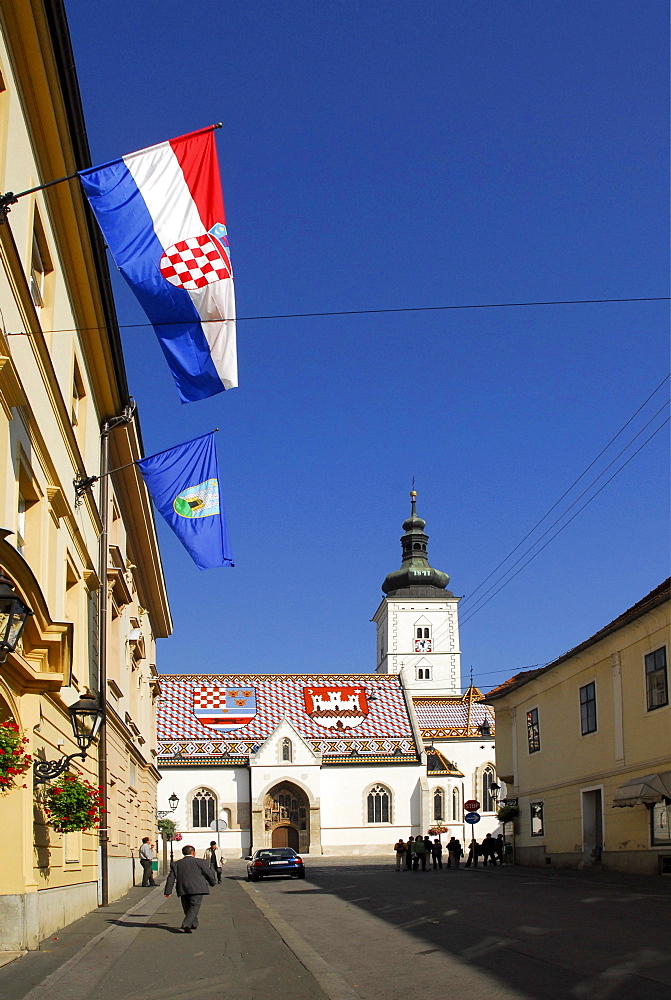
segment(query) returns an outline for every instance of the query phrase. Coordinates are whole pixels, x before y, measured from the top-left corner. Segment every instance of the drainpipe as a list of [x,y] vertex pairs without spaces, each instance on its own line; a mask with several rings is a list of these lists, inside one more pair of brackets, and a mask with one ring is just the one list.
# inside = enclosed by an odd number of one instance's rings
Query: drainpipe
[[99,549],[99,568],[100,590],[98,633],[99,639],[99,695],[101,707],[105,709],[99,735],[98,752],[99,780],[105,826],[100,828],[99,834],[101,895],[100,906],[109,906],[109,876],[108,853],[109,835],[107,743],[107,660],[108,638],[108,545],[109,519],[109,434],[115,427],[128,424],[133,417],[137,405],[132,400],[124,409],[122,415],[106,420],[101,429],[100,502],[100,514],[102,525]]

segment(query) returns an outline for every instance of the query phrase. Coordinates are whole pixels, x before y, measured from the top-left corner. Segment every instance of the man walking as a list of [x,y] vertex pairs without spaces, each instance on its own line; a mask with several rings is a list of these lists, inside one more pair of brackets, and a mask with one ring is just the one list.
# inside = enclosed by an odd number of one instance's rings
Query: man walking
[[221,883],[222,877],[222,869],[223,861],[220,850],[217,845],[216,841],[211,841],[209,848],[205,851],[204,858],[216,875],[218,883]]
[[198,914],[204,895],[209,893],[208,885],[213,887],[216,883],[216,878],[204,860],[195,858],[195,850],[193,846],[188,845],[182,848],[183,858],[172,862],[165,887],[165,897],[169,898],[175,885],[184,912],[184,916],[181,926],[184,933],[190,933],[198,927]]
[[138,853],[143,872],[142,887],[153,887],[157,885],[153,876],[153,865],[154,855],[150,838],[144,837]]

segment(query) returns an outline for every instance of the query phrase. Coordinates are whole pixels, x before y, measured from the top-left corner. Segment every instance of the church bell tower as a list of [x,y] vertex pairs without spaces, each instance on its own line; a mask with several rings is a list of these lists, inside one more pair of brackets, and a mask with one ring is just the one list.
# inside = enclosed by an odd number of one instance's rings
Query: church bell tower
[[416,514],[417,492],[410,492],[411,510],[409,518],[403,523],[402,548],[402,563],[400,569],[387,575],[381,587],[385,595],[373,618],[377,627],[377,673],[400,674],[406,687],[415,698],[422,695],[445,696],[461,694],[461,676],[458,625],[458,598],[448,590],[449,575],[430,566],[427,551],[428,537],[424,531],[426,522]]

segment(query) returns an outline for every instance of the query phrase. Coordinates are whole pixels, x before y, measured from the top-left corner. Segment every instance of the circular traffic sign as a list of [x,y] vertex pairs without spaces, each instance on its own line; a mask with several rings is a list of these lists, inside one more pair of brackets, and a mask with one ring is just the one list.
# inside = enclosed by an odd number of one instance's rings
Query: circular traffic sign
[[475,824],[479,822],[481,818],[477,812],[469,812],[464,817],[466,822],[470,824]]
[[467,812],[472,812],[477,811],[480,807],[479,801],[473,799],[465,802],[465,806],[464,807]]

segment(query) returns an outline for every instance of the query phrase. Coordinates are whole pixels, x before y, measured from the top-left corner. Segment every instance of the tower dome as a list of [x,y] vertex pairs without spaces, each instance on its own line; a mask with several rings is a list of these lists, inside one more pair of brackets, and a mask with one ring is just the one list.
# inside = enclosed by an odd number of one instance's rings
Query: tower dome
[[416,502],[417,494],[414,490],[410,492],[411,504],[411,514],[403,523],[404,533],[400,539],[402,546],[402,564],[400,569],[387,575],[382,585],[382,591],[388,596],[404,596],[416,598],[441,596],[453,596],[446,588],[450,578],[447,574],[430,566],[427,551],[428,537],[424,531],[426,523],[416,512]]

